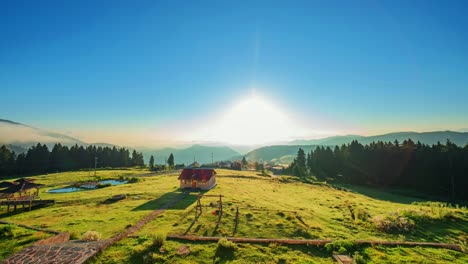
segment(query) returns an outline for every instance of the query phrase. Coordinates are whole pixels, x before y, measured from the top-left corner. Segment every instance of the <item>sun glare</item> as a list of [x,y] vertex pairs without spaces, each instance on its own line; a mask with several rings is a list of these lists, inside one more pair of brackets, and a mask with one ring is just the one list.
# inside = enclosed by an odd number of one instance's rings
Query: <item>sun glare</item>
[[252,145],[272,143],[277,142],[288,141],[298,137],[304,136],[305,130],[298,126],[291,116],[274,104],[263,97],[256,95],[252,95],[249,97],[241,100],[235,104],[221,115],[206,129],[199,134],[200,140],[220,142],[238,145]]

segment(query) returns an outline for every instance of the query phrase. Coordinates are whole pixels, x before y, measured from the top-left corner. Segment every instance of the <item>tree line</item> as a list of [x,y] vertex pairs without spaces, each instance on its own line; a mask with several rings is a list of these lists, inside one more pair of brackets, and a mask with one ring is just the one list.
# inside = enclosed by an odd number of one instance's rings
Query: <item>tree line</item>
[[468,148],[468,144],[461,147],[447,140],[446,144],[439,143],[432,145],[426,145],[419,142],[415,143],[410,139],[401,142],[374,142],[368,145],[363,145],[354,139],[350,144],[333,147],[318,147],[307,154],[300,148],[297,156],[285,171],[286,174],[302,177],[315,176],[320,180],[324,180],[328,178],[356,184],[366,184],[385,187],[402,187],[433,194],[446,196],[452,199],[468,199]]
[[61,145],[60,143],[55,144],[51,150],[48,149],[47,145],[38,143],[38,144],[29,148],[27,152],[16,155],[16,153],[10,150],[4,145],[0,147],[0,177],[4,176],[30,174],[36,174],[52,172],[58,172],[75,170],[87,168],[94,168],[96,161],[96,167],[100,168],[107,167],[121,167],[144,166],[143,154],[134,150],[131,154],[129,150],[125,148],[107,147],[98,147],[91,145],[86,147],[75,145],[70,147]]

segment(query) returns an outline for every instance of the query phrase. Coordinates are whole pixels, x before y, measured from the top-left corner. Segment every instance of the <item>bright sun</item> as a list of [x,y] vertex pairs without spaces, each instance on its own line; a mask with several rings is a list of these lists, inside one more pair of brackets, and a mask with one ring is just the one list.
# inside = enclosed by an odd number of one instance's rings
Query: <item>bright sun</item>
[[220,142],[238,145],[252,145],[272,143],[291,140],[295,138],[305,136],[306,131],[296,124],[291,116],[263,97],[257,95],[253,95],[238,102],[216,119],[211,125],[197,133],[200,140]]

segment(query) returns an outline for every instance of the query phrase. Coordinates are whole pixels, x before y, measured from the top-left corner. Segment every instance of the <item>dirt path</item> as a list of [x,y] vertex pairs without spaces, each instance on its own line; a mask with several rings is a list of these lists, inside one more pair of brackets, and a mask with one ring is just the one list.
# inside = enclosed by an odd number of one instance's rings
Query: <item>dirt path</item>
[[8,258],[1,262],[3,264],[51,264],[55,263],[60,264],[64,263],[71,264],[79,264],[84,263],[89,259],[93,257],[115,243],[128,236],[133,234],[141,229],[144,225],[153,220],[167,209],[175,204],[185,197],[189,192],[184,192],[158,209],[152,212],[140,220],[135,224],[109,239],[93,242],[73,240],[75,241],[68,241],[69,235],[68,233],[62,233],[54,237],[42,240],[22,250],[16,254]]

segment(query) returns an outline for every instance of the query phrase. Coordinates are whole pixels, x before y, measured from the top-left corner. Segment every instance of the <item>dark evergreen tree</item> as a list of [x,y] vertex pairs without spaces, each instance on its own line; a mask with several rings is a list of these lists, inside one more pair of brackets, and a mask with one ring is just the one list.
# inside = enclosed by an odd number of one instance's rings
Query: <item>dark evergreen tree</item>
[[151,155],[149,161],[149,168],[152,169],[154,168],[154,159],[153,155]]
[[172,168],[173,168],[175,164],[174,161],[174,157],[172,153],[169,155],[169,157],[167,161],[169,167]]
[[243,166],[247,166],[248,164],[247,160],[246,159],[244,155],[241,162]]

